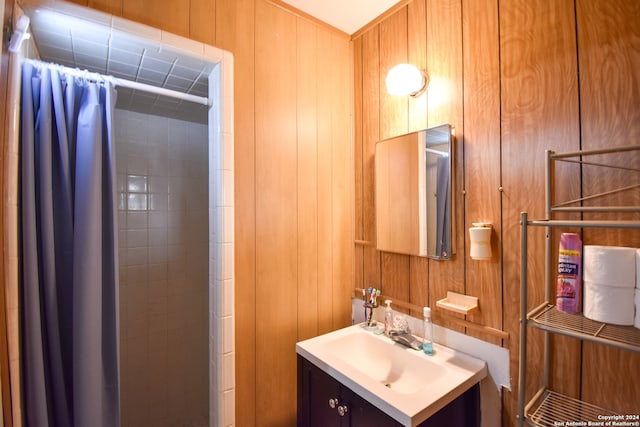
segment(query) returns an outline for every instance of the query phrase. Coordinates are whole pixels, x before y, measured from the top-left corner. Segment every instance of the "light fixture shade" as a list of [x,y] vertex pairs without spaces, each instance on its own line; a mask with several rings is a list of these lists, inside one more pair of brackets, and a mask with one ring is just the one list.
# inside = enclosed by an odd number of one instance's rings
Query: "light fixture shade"
[[398,96],[417,96],[423,92],[426,88],[427,82],[427,78],[426,74],[413,65],[409,64],[398,64],[389,71],[386,78],[386,82],[387,90],[390,94]]

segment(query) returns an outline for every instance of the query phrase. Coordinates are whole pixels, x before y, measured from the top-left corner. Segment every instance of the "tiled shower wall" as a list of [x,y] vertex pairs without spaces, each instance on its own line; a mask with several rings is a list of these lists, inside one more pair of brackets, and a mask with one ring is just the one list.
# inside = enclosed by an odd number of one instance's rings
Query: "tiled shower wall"
[[115,126],[118,184],[120,284],[120,333],[122,426],[209,426],[209,355],[208,236],[208,133],[206,125],[116,109]]

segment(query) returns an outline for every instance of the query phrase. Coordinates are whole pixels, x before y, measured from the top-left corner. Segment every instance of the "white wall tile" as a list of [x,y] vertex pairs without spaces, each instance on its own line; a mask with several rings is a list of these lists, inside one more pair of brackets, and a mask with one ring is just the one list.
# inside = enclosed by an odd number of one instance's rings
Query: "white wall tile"
[[152,229],[148,229],[148,243],[149,247],[160,246],[167,247],[168,252],[168,230],[165,228],[154,228]]
[[234,351],[235,342],[234,339],[234,322],[232,316],[227,316],[222,319],[223,328],[222,345],[222,352],[226,354]]
[[169,207],[168,199],[168,195],[165,193],[152,193],[148,195],[148,209],[155,211],[164,211],[164,212],[168,211],[168,205]]
[[223,281],[222,290],[222,298],[223,302],[222,311],[222,316],[233,316],[234,312],[234,284],[233,280],[228,279]]
[[223,426],[227,427],[235,425],[235,393],[231,390],[225,390],[223,394],[222,400],[224,409],[223,414]]
[[[122,119],[118,126],[117,153],[125,169],[120,175],[119,191],[123,198],[123,210],[119,216],[123,247],[121,262],[121,296],[125,309],[121,322],[125,336],[139,340],[148,339],[151,346],[146,355],[128,355],[129,349],[135,349],[134,340],[122,346],[123,371],[131,371],[131,363],[138,363],[140,370],[150,370],[147,380],[146,393],[140,393],[142,374],[136,374],[123,382],[123,396],[132,397],[139,405],[125,405],[124,421],[133,422],[142,408],[153,407],[154,420],[168,419],[175,423],[182,423],[207,411],[207,393],[208,381],[202,381],[200,363],[208,367],[208,259],[208,170],[195,160],[207,157],[206,128],[181,121],[117,110],[115,120]],[[169,373],[170,380],[157,378],[157,357],[176,360]],[[159,380],[176,385],[175,397],[158,385]],[[172,136],[172,158],[169,162],[167,135]],[[166,342],[166,350],[152,343]],[[203,401],[204,408],[198,408],[198,401]],[[170,195],[175,204],[170,206]]]
[[223,354],[223,377],[222,389],[226,391],[233,389],[235,381],[235,362],[233,353]]
[[169,167],[168,152],[165,148],[164,153],[161,151],[157,152],[158,155],[153,157],[154,158],[149,159],[148,164],[148,168],[147,170],[149,175],[160,175],[165,174]]
[[233,214],[235,209],[231,206],[227,206],[222,209],[223,214],[222,242],[226,243],[233,242],[235,229],[235,220]]
[[146,212],[127,212],[126,217],[126,227],[130,229],[141,228],[148,228],[148,218]]
[[130,211],[146,211],[148,208],[148,199],[147,194],[143,194],[129,193],[127,199],[127,203],[126,208]]
[[[212,286],[210,285],[213,291],[214,292],[210,292],[210,307],[215,318],[219,320],[224,317],[223,300],[223,282],[213,279],[214,285]],[[212,331],[216,330],[218,324],[216,321],[216,327]]]
[[223,354],[223,343],[220,342],[219,335],[215,329],[221,324],[221,320],[216,314],[214,305],[217,303],[213,300],[220,300],[217,297],[212,295],[209,300],[209,333],[210,359],[219,355]]
[[234,174],[232,170],[225,169],[223,172],[223,179],[222,186],[224,195],[223,197],[222,206],[231,207],[234,205],[234,197],[235,191],[234,178]]
[[137,265],[127,266],[125,270],[126,270],[128,284],[134,285],[137,284],[143,284],[147,283],[148,279],[148,267],[145,263],[145,265]]
[[222,143],[222,168],[228,170],[233,170],[234,166],[234,149],[232,141],[233,141],[233,137],[231,133],[226,132],[219,134],[219,139]]
[[201,43],[194,40],[163,31],[161,33],[161,39],[163,43],[175,49],[184,53],[192,53],[197,57],[201,57],[204,53],[204,44]]
[[215,243],[222,243],[223,241],[224,226],[223,209],[220,207],[209,208],[210,215],[209,218],[209,228],[210,242]]
[[145,228],[138,229],[127,229],[125,236],[126,247],[130,249],[135,248],[146,248],[148,244],[148,230]]
[[220,390],[220,383],[217,369],[220,364],[213,356],[210,361],[209,374],[210,381],[209,406],[210,425],[218,426],[223,416],[221,408],[222,406],[222,393]]
[[[149,283],[154,282],[167,282],[167,262],[156,262],[150,259],[149,262],[149,269],[148,273]],[[166,257],[166,247],[164,253]],[[158,289],[154,288],[154,292]],[[149,248],[150,253],[152,248]],[[160,250],[157,247],[156,250]],[[152,297],[152,295],[149,296]]]
[[[84,21],[89,21],[86,25],[96,24],[102,26],[109,26],[111,22],[111,16],[93,9],[79,6],[75,4],[67,2],[56,2],[56,9],[68,15],[80,18]],[[59,14],[55,14],[58,15],[57,19],[65,19]]]
[[126,251],[127,265],[130,266],[146,264],[148,261],[148,254],[147,247],[137,247],[135,248],[128,248]]
[[[167,176],[152,174],[148,175],[148,192],[155,194],[163,194],[167,195],[169,191],[169,179]],[[167,170],[165,169],[163,172]]]
[[135,35],[136,38],[144,38],[147,40],[154,40],[159,42],[161,39],[161,30],[142,24],[115,16],[112,16],[112,24],[114,38],[119,37],[125,40],[129,40],[133,37],[130,35]]
[[165,211],[148,211],[148,224],[149,228],[156,228],[154,227],[167,228],[168,226],[168,213]]

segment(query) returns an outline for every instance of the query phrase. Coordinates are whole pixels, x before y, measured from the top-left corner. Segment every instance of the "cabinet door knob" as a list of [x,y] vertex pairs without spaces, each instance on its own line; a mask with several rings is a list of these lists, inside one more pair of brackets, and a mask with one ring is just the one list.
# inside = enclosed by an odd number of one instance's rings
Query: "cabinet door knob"
[[340,416],[343,417],[348,411],[348,407],[345,405],[340,405],[342,406],[338,406],[337,410]]
[[333,398],[329,399],[328,403],[331,408],[334,409],[338,406],[339,403],[337,398]]

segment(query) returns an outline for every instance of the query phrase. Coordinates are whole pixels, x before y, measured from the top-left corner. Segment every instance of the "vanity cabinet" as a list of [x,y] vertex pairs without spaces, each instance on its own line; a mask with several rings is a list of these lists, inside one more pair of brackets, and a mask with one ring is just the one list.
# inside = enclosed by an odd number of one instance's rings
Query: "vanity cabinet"
[[[311,427],[339,426],[343,427],[347,426],[356,427],[360,426],[381,427],[402,426],[400,424],[377,408],[367,402],[361,397],[307,360],[298,355],[298,426]],[[334,405],[329,404],[331,399],[334,399]]]
[[[394,427],[402,425],[309,361],[298,354],[298,427]],[[479,386],[477,383],[455,400],[418,426],[423,427],[436,427],[440,426],[463,427],[480,427]]]

